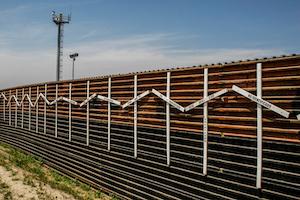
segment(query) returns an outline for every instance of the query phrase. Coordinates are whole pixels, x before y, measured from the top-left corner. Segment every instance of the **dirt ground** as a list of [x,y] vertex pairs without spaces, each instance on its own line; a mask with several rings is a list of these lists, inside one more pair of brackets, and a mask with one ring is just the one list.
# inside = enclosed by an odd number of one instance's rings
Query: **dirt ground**
[[70,195],[58,190],[53,189],[49,186],[45,184],[35,180],[31,180],[31,184],[26,182],[26,177],[23,170],[14,167],[11,171],[7,171],[4,167],[0,166],[0,199],[7,200],[5,199],[28,200],[38,200],[42,199],[49,200],[55,199],[60,200],[71,200],[76,199]]
[[101,192],[96,190],[85,184],[61,175],[49,168],[43,165],[41,161],[36,160],[31,156],[23,153],[11,147],[2,144],[0,147],[0,200],[71,200],[75,199],[84,200],[116,200],[117,198],[109,196]]

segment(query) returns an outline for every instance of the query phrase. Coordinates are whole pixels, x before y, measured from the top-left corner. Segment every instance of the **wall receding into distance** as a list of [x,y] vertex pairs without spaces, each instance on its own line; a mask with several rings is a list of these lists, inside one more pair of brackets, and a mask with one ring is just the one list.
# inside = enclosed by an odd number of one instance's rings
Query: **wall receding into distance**
[[125,199],[300,199],[300,55],[285,56],[211,65],[136,73],[121,75],[36,84],[0,90],[0,141],[10,144],[27,152],[42,157],[48,165],[64,173]]

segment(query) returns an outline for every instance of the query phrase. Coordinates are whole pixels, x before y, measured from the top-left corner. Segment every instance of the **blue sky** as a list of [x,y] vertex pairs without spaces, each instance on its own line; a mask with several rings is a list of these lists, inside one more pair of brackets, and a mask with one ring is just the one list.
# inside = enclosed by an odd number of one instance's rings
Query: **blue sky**
[[76,51],[80,54],[76,64],[76,78],[147,70],[180,66],[187,66],[284,54],[299,53],[300,47],[300,0],[263,0],[259,1],[223,0],[117,0],[88,0],[84,1],[68,0],[40,1],[36,0],[18,1],[11,0],[7,1],[0,0],[0,64],[1,68],[0,81],[0,88],[23,84],[55,80],[56,48],[56,39],[57,29],[51,21],[51,11],[67,13],[72,12],[72,22],[65,26],[64,51],[64,64],[63,75],[64,79],[69,79],[71,74],[71,61],[68,57],[69,53]]

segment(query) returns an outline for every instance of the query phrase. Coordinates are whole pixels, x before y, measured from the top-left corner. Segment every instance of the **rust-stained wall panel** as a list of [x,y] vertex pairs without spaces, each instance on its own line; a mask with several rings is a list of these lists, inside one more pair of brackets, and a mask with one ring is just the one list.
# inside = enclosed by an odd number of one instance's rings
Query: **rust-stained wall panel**
[[[208,102],[208,176],[202,176],[203,151],[202,147],[203,119],[203,105],[199,106],[187,112],[182,112],[171,106],[170,113],[171,147],[171,163],[169,168],[166,164],[166,103],[152,93],[138,101],[138,158],[134,159],[134,103],[124,109],[119,106],[111,104],[111,151],[107,152],[108,134],[108,103],[95,98],[89,102],[89,146],[86,146],[87,106],[72,105],[72,137],[69,143],[69,103],[62,101],[58,102],[57,138],[55,138],[55,105],[46,106],[46,132],[44,135],[44,102],[41,98],[38,104],[38,121],[36,117],[36,107],[30,109],[28,101],[23,104],[23,121],[24,129],[20,129],[22,117],[22,108],[17,106],[17,124],[15,124],[17,103],[11,102],[11,126],[8,126],[9,118],[8,106],[5,106],[5,116],[3,116],[3,100],[0,101],[0,140],[11,144],[26,151],[43,157],[48,164],[68,174],[95,186],[117,193],[121,198],[142,199],[255,199],[263,198],[272,199],[299,199],[300,195],[300,121],[295,116],[300,113],[300,55],[212,65],[181,68],[111,76],[111,98],[124,104],[134,97],[134,75],[137,75],[137,87],[138,95],[145,91],[154,89],[166,96],[167,72],[171,71],[170,88],[170,99],[185,107],[203,98],[204,86],[203,68],[208,68],[208,95],[226,88],[229,92]],[[262,98],[267,101],[289,112],[289,118],[285,118],[263,107],[263,161],[262,190],[255,188],[256,174],[256,143],[257,125],[256,112],[257,104],[233,91],[231,86],[235,85],[251,93],[256,96],[256,63],[262,63]],[[80,104],[87,98],[87,81],[90,81],[89,95],[97,94],[108,97],[108,76],[47,83],[47,99],[51,102],[56,99],[56,83],[58,87],[58,96],[69,98],[69,83],[72,83],[72,99]],[[34,103],[37,97],[37,86],[40,93],[45,93],[45,83],[0,90],[7,97],[16,93],[19,101],[22,97],[22,89],[28,95],[31,87],[31,98]],[[38,125],[38,133],[35,132]]]

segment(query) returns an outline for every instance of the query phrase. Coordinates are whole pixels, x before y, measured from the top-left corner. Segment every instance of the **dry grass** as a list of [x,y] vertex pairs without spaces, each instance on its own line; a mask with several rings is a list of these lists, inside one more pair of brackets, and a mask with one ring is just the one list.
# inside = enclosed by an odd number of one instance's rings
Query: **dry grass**
[[[6,171],[9,171],[11,175],[9,176],[13,176],[12,181],[22,181],[24,185],[34,188],[39,200],[40,199],[57,199],[49,194],[54,192],[53,190],[60,191],[69,195],[74,199],[83,200],[110,200],[117,199],[112,195],[108,196],[99,190],[95,190],[88,185],[81,182],[77,180],[61,175],[56,171],[43,165],[43,161],[40,159],[31,155],[24,154],[24,153],[10,146],[0,142],[0,166],[4,167]],[[8,187],[4,181],[0,179],[0,195],[3,195],[2,199],[12,199],[11,197],[12,195]]]

